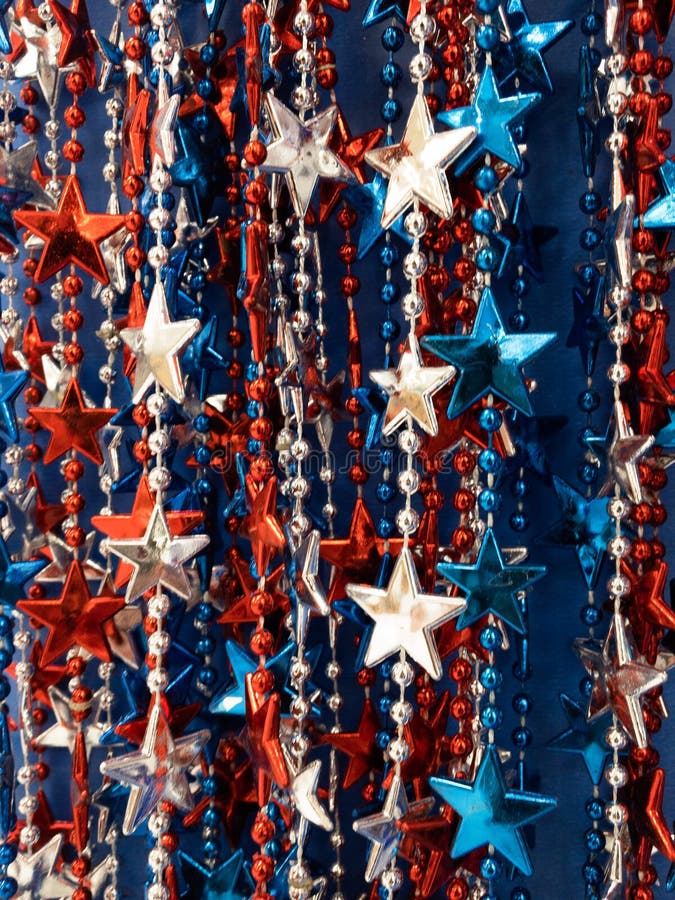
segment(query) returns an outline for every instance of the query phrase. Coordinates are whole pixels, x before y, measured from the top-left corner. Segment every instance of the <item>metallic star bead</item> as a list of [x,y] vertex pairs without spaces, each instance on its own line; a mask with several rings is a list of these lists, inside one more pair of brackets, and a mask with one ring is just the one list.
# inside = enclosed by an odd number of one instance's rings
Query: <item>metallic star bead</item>
[[618,484],[629,499],[636,504],[642,502],[642,488],[639,477],[638,464],[640,460],[655,443],[655,435],[634,435],[628,422],[623,404],[619,401],[614,404],[614,424],[609,426],[606,436],[589,438],[586,443],[591,451],[597,456],[604,459],[607,467],[606,478],[598,493],[598,498],[614,494],[615,485]]
[[18,900],[33,900],[38,897],[42,900],[52,900],[72,895],[72,886],[67,883],[63,877],[54,871],[59,860],[63,839],[61,835],[56,835],[40,849],[32,853],[27,851],[19,852],[16,858],[8,867],[7,871],[8,875],[17,881],[17,891],[12,896]]

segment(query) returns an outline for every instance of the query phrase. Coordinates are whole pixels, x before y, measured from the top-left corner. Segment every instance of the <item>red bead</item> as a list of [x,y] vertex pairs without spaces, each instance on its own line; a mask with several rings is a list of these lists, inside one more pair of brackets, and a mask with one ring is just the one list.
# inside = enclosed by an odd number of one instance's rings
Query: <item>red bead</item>
[[35,116],[31,114],[27,114],[22,121],[22,126],[27,135],[31,135],[35,134],[39,131],[40,125],[39,119]]
[[251,874],[255,881],[260,882],[266,882],[273,876],[275,867],[274,860],[270,857],[256,852],[253,856],[251,868]]
[[446,897],[450,900],[465,900],[468,896],[468,886],[466,881],[459,877],[454,877],[448,884],[446,890]]
[[467,450],[460,450],[453,456],[453,468],[459,475],[466,476],[470,474],[475,467],[476,462],[474,454]]
[[255,590],[251,596],[250,601],[251,611],[257,616],[265,616],[270,614],[274,607],[274,603],[272,595],[267,591],[259,590]]
[[472,671],[472,667],[468,660],[462,658],[458,658],[452,662],[449,670],[450,676],[454,681],[459,682],[464,681],[471,677]]
[[84,465],[81,461],[73,459],[68,461],[63,468],[63,472],[64,478],[68,481],[76,481],[83,477],[84,471]]
[[75,889],[71,895],[71,900],[92,900],[92,894],[91,890],[85,887],[80,885]]
[[244,195],[247,202],[256,205],[260,205],[266,202],[268,197],[268,190],[266,184],[261,180],[254,179],[248,182],[244,190]]
[[227,340],[229,344],[233,347],[238,349],[243,345],[245,340],[245,336],[242,330],[237,328],[233,328],[228,331],[227,336]]
[[125,251],[125,260],[130,269],[135,272],[143,266],[146,259],[146,254],[142,248],[136,246],[132,246]]
[[363,411],[363,408],[356,397],[350,396],[345,403],[345,408],[347,412],[350,415],[355,417],[360,415]]
[[141,403],[135,406],[132,412],[132,418],[134,422],[138,427],[143,428],[149,424],[152,418],[145,404]]
[[338,74],[335,55],[332,50],[325,48],[320,48],[316,54],[316,77],[320,86],[326,90],[334,88],[338,81]]
[[362,787],[361,793],[362,797],[366,803],[372,803],[375,799],[377,795],[378,791],[377,787],[374,783],[370,782]]
[[476,270],[476,266],[474,261],[467,257],[462,257],[456,261],[453,267],[453,274],[456,279],[462,283],[466,283],[474,278]]
[[274,638],[271,632],[264,629],[257,628],[251,636],[249,645],[253,653],[259,656],[267,656],[272,652],[274,645]]
[[452,736],[450,743],[450,750],[453,756],[462,757],[466,756],[470,752],[472,745],[471,741],[467,736],[460,734]]
[[170,830],[162,835],[161,844],[164,849],[171,853],[175,852],[178,848],[179,843],[177,833]]
[[648,74],[652,66],[654,58],[650,51],[644,50],[639,50],[630,55],[629,60],[629,65],[631,69],[635,74],[643,76]]
[[350,206],[345,205],[338,211],[337,218],[337,223],[344,231],[354,227],[357,220],[357,214]]
[[249,435],[255,440],[265,442],[271,439],[273,432],[273,424],[268,418],[260,417],[251,422],[249,426]]
[[353,483],[357,485],[364,485],[368,480],[368,473],[365,468],[361,463],[356,463],[351,466],[348,472],[348,476]]
[[272,839],[275,833],[275,827],[273,822],[266,816],[259,813],[256,818],[251,829],[251,836],[255,843],[262,845]]
[[20,95],[21,102],[29,106],[34,105],[38,102],[39,96],[38,91],[30,84],[21,88]]
[[469,716],[473,710],[472,704],[468,697],[460,695],[453,698],[450,704],[450,714],[456,719],[460,720]]
[[365,444],[366,436],[364,430],[360,429],[352,429],[347,434],[347,443],[351,449],[360,450]]
[[66,109],[64,113],[64,120],[66,124],[70,128],[76,129],[81,127],[86,120],[86,114],[82,107],[76,105],[72,105]]
[[75,548],[76,547],[82,547],[86,540],[86,533],[84,529],[79,526],[73,526],[75,527],[68,528],[65,533],[65,540],[68,546]]
[[77,492],[72,492],[66,499],[64,503],[67,512],[71,515],[81,512],[85,507],[86,503],[83,495]]
[[85,153],[84,147],[78,140],[70,139],[64,143],[62,152],[65,159],[71,162],[79,163],[83,160]]
[[85,77],[79,71],[68,73],[65,84],[68,91],[76,96],[81,95],[86,91],[87,85]]
[[346,265],[349,265],[355,262],[357,255],[357,248],[356,244],[349,242],[341,245],[338,249],[338,256],[341,262]]
[[66,668],[66,675],[70,678],[81,677],[86,668],[86,660],[80,656],[74,656],[67,660],[65,670]]
[[133,26],[141,26],[147,24],[149,21],[149,16],[145,4],[140,0],[134,0],[129,5],[127,13],[129,24]]
[[251,140],[244,146],[243,157],[250,166],[259,166],[265,161],[267,153],[265,144],[261,141],[257,140]]
[[89,862],[86,857],[78,857],[72,862],[71,867],[72,874],[78,879],[83,878],[88,872],[90,867]]
[[269,669],[263,668],[259,668],[252,674],[252,686],[255,691],[260,694],[264,694],[272,690],[274,687],[275,682],[273,674]]
[[356,679],[359,686],[364,687],[372,686],[376,680],[376,674],[373,668],[361,668],[356,675]]
[[463,554],[472,548],[475,541],[475,536],[473,531],[469,527],[460,526],[453,531],[451,540],[454,547]]
[[330,16],[325,13],[319,13],[315,15],[315,30],[317,35],[321,37],[330,37],[333,31],[334,21],[331,16]]
[[25,446],[24,455],[28,462],[33,463],[38,462],[42,457],[42,448],[38,445],[34,443],[31,443]]
[[45,589],[43,585],[39,584],[32,584],[28,589],[28,597],[31,599],[40,599],[44,597],[45,593]]
[[649,33],[653,26],[653,17],[651,11],[646,8],[634,10],[629,19],[629,28],[634,34],[643,36]]
[[654,62],[653,70],[655,76],[659,81],[663,81],[671,75],[673,70],[673,62],[670,56],[663,55],[656,58]]
[[[632,328],[638,333],[646,333],[651,327],[653,323],[653,317],[651,311],[640,309],[633,314],[631,321]],[[639,252],[648,252],[647,250],[643,250],[638,247],[634,248]],[[641,233],[649,234],[649,232],[643,232]]]
[[126,40],[124,47],[125,52],[129,59],[134,61],[138,61],[144,57],[146,52],[146,44],[139,36],[132,36]]
[[272,387],[270,382],[265,378],[260,376],[249,383],[249,395],[251,399],[260,402],[264,402],[268,400],[272,392]]
[[469,512],[475,506],[475,495],[467,489],[460,489],[453,495],[453,505],[456,510],[463,514]]
[[343,296],[346,297],[354,296],[358,294],[361,286],[360,280],[357,276],[349,274],[343,277],[340,282],[340,290]]
[[33,406],[38,404],[41,398],[41,392],[39,388],[35,385],[30,385],[24,392],[24,399],[27,406]]
[[65,362],[71,365],[75,365],[81,362],[84,358],[84,349],[82,345],[74,342],[70,342],[64,345],[63,355]]

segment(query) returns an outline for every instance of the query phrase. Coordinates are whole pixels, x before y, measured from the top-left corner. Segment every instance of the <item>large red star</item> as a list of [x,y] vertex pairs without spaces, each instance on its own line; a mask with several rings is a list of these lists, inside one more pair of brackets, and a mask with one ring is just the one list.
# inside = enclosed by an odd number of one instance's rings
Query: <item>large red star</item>
[[142,175],[145,171],[145,162],[149,120],[152,95],[148,90],[140,88],[137,76],[135,74],[129,81],[127,93],[127,103],[122,128],[122,141],[123,175]]
[[73,0],[69,9],[57,0],[50,0],[50,8],[60,28],[62,37],[58,58],[58,67],[64,68],[73,63],[77,64],[90,86],[94,87],[96,83],[96,68],[95,64],[96,44],[93,37],[87,8],[85,0]]
[[[48,692],[48,688],[59,683],[66,673],[66,667],[62,665],[40,665],[40,658],[42,654],[42,643],[38,640],[32,644],[29,662],[33,668],[30,680],[31,699],[50,707],[51,701]],[[7,669],[10,676],[16,679],[16,661]]]
[[45,242],[35,274],[36,281],[41,282],[60,271],[69,263],[76,264],[103,284],[109,284],[109,276],[100,249],[100,243],[124,227],[124,216],[89,212],[85,205],[77,176],[69,176],[66,181],[56,211],[20,209],[14,212],[16,223],[42,238]]
[[274,692],[266,699],[253,688],[252,675],[248,673],[245,677],[247,734],[250,747],[250,757],[257,774],[258,806],[264,805],[268,800],[270,781],[270,776],[279,787],[284,788],[289,784],[289,778],[279,735],[280,721],[280,698],[278,693]]
[[665,785],[665,771],[661,768],[656,768],[643,774],[635,775],[627,790],[628,797],[629,823],[635,856],[637,870],[645,870],[649,865],[653,847],[673,862],[675,862],[675,846],[662,809]]
[[261,575],[265,574],[275,550],[281,550],[285,544],[284,532],[276,514],[277,496],[277,478],[272,476],[263,487],[248,474],[245,480],[246,500],[249,513],[242,522],[241,534],[250,540],[257,573]]
[[663,597],[668,580],[668,566],[663,560],[659,560],[639,575],[622,559],[622,573],[628,577],[631,584],[631,591],[626,610],[640,654],[645,656],[649,664],[654,664],[658,651],[659,641],[664,629],[675,629],[675,612]]
[[[239,624],[258,621],[261,613],[252,607],[261,592],[258,581],[251,576],[248,563],[238,551],[233,557],[231,562],[243,594],[227,609],[223,613],[217,621],[221,624]],[[264,590],[272,604],[272,608],[263,614],[269,615],[279,609],[285,614],[290,610],[290,604],[288,596],[277,588],[286,571],[284,565],[280,564],[266,577]]]
[[371,698],[366,698],[356,732],[328,733],[321,738],[321,743],[327,743],[349,756],[349,761],[342,786],[347,789],[356,783],[362,777],[372,771],[381,771],[383,767],[383,754],[375,740],[375,736],[381,729],[381,725]]
[[[384,134],[384,128],[376,128],[357,136],[352,136],[349,126],[339,108],[336,121],[328,146],[351,170],[361,185],[365,183],[367,175],[365,165],[365,154],[379,143]],[[335,207],[345,184],[338,182],[322,179],[320,187],[319,212],[319,221],[323,223],[327,220]]]
[[28,599],[19,601],[16,606],[37,623],[48,628],[49,632],[40,659],[40,665],[48,664],[74,646],[80,646],[101,660],[110,661],[110,653],[102,625],[124,606],[124,598],[116,596],[91,597],[81,564],[73,560],[68,570],[61,596],[56,599]]
[[99,465],[103,463],[103,456],[96,437],[97,431],[109,422],[118,410],[113,409],[89,408],[85,405],[80,387],[74,377],[69,383],[59,408],[32,407],[28,411],[40,425],[51,432],[51,437],[45,453],[44,461],[46,465],[74,449]]
[[[199,713],[202,705],[199,701],[188,704],[171,707],[164,697],[162,703],[171,733],[175,738],[183,735],[185,729]],[[142,744],[150,716],[155,700],[154,694],[146,714],[137,716],[132,719],[122,723],[115,727],[115,733],[130,743],[138,746]]]

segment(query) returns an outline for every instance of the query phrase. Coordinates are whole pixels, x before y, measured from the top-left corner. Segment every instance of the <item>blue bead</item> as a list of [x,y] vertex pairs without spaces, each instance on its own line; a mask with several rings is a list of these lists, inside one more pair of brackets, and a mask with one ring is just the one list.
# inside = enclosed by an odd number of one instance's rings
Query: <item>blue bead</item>
[[382,466],[387,468],[391,468],[393,464],[393,450],[385,448],[380,451],[379,458]]
[[495,432],[502,426],[503,418],[499,410],[493,407],[488,407],[483,409],[482,409],[479,415],[479,423],[482,428],[489,432]]
[[0,518],[4,518],[7,515],[8,511],[8,507],[7,503],[3,500],[0,500]]
[[386,714],[390,711],[392,701],[390,695],[382,695],[378,701],[378,706],[381,712]]
[[210,127],[210,124],[208,116],[205,112],[200,112],[193,117],[192,124],[193,128],[199,133],[203,134],[207,133]]
[[510,129],[513,136],[517,143],[524,143],[527,138],[527,131],[525,123],[522,122],[517,124],[512,125]]
[[527,482],[522,479],[518,479],[513,483],[512,490],[514,496],[520,499],[524,498],[528,492],[528,486]]
[[204,100],[209,100],[215,95],[214,83],[209,78],[205,78],[198,81],[196,85],[196,91],[199,97]]
[[530,711],[532,707],[532,698],[528,695],[524,693],[516,693],[512,699],[512,707],[515,713],[519,715],[527,715]]
[[499,42],[499,32],[494,26],[482,24],[477,28],[475,37],[477,45],[484,51],[488,52],[494,49]]
[[480,674],[480,682],[488,691],[499,687],[502,681],[502,674],[495,666],[489,665],[484,667]]
[[496,491],[490,488],[484,488],[478,496],[478,504],[483,512],[491,512],[496,510],[500,504],[500,494]]
[[384,49],[390,52],[395,52],[401,49],[405,41],[404,31],[396,26],[389,25],[382,33],[381,41]]
[[502,712],[498,707],[492,704],[488,704],[481,708],[480,715],[480,720],[484,727],[489,728],[495,728],[500,724],[502,717]]
[[167,248],[173,246],[175,242],[175,234],[172,230],[168,229],[161,229],[161,234],[162,242]]
[[215,639],[209,635],[205,635],[198,640],[195,646],[195,651],[201,656],[206,656],[212,654],[215,648]]
[[587,215],[591,215],[597,213],[602,207],[602,197],[598,192],[589,190],[583,193],[580,198],[579,204],[581,212]]
[[218,56],[218,52],[212,44],[207,43],[202,46],[200,50],[200,58],[202,63],[206,66],[212,66]]
[[383,120],[387,123],[392,123],[396,121],[400,118],[402,110],[401,103],[395,98],[388,98],[383,104],[381,108],[381,115]]
[[0,636],[6,636],[12,632],[12,620],[7,616],[3,614],[0,614]]
[[205,841],[202,847],[205,857],[215,859],[213,858],[217,858],[219,848],[217,842],[209,840]]
[[509,317],[509,325],[513,332],[521,333],[527,329],[530,321],[529,316],[524,310],[515,310]]
[[481,630],[479,638],[482,647],[487,650],[493,650],[497,648],[501,645],[501,632],[495,626],[489,625]]
[[589,605],[585,605],[581,611],[580,616],[582,623],[589,627],[594,627],[601,621],[603,616],[602,611],[599,607]]
[[207,796],[215,796],[218,790],[218,783],[217,778],[211,775],[207,775],[202,781],[202,788]]
[[500,0],[476,0],[476,9],[484,15],[490,15],[496,12],[500,4]]
[[397,301],[400,295],[400,289],[394,282],[385,282],[380,289],[380,299],[384,304],[389,305]]
[[198,271],[193,273],[190,279],[190,284],[191,288],[195,291],[199,291],[203,290],[206,286],[207,282],[205,273],[201,271]]
[[531,896],[529,891],[522,887],[516,887],[511,894],[511,900],[531,900]]
[[0,669],[5,669],[12,663],[13,653],[11,648],[2,647],[4,648],[0,648]]
[[529,281],[524,276],[519,276],[514,279],[511,285],[511,290],[517,297],[522,298],[528,294],[530,287]]
[[530,164],[529,160],[525,157],[521,157],[521,160],[518,166],[514,169],[514,173],[515,177],[522,179],[527,177],[529,173],[530,169]]
[[474,182],[477,188],[482,192],[490,192],[498,185],[498,177],[494,169],[488,166],[481,166],[477,171],[474,177]]
[[591,64],[593,68],[597,68],[600,64],[602,57],[600,52],[596,47],[592,47],[589,52],[589,56]]
[[399,260],[399,253],[397,248],[393,243],[385,242],[380,251],[380,260],[383,266],[390,267],[394,265]]
[[275,822],[281,818],[281,813],[279,807],[274,803],[268,803],[264,810],[264,815],[272,821]]
[[532,666],[528,663],[524,670],[520,661],[516,661],[511,668],[515,678],[522,682],[528,680],[532,675]]
[[596,436],[596,430],[592,425],[588,425],[581,429],[577,433],[577,441],[582,447],[586,447],[587,441],[591,438]]
[[387,87],[396,87],[400,83],[402,76],[402,69],[397,63],[391,60],[383,65],[380,76],[383,84]]
[[202,666],[198,673],[198,681],[207,687],[215,686],[218,676],[214,667],[210,666]]
[[0,865],[5,866],[9,866],[16,858],[18,851],[17,845],[12,843],[6,843],[1,845],[0,846]]
[[597,480],[598,474],[598,467],[589,462],[586,462],[578,467],[577,474],[580,480],[585,484],[592,484]]
[[591,676],[586,676],[581,679],[579,686],[579,690],[582,695],[588,698],[591,695],[593,687],[593,681]]
[[584,843],[587,850],[591,852],[598,852],[605,844],[603,833],[600,829],[589,828],[584,835]]
[[217,808],[211,807],[207,807],[203,815],[203,823],[212,827],[220,825],[220,816]]
[[195,449],[194,456],[195,460],[199,465],[203,466],[208,465],[211,459],[211,452],[206,445],[200,445]]
[[379,333],[382,340],[387,341],[392,341],[399,337],[400,333],[400,326],[397,320],[389,319],[381,323],[379,329]]
[[260,441],[249,439],[247,442],[247,449],[248,453],[254,456],[258,455],[261,449],[261,445]]
[[486,448],[478,455],[478,465],[484,472],[494,474],[498,472],[501,467],[501,459],[499,455],[494,449]]
[[386,661],[381,664],[380,669],[381,674],[384,679],[389,679],[391,676],[392,668],[393,664],[389,661]]
[[[4,486],[7,482],[8,478],[8,474],[4,470],[0,470],[0,487]],[[3,452],[4,448],[0,448],[0,452]]]
[[603,18],[596,12],[589,12],[581,19],[580,27],[583,34],[587,36],[596,35],[600,32],[603,26]]
[[514,746],[519,749],[524,749],[530,745],[532,740],[532,733],[530,729],[524,726],[519,726],[513,730],[511,736]]
[[3,900],[8,900],[15,895],[18,889],[18,883],[14,878],[8,875],[4,875],[0,880],[0,897]]
[[603,818],[604,814],[604,809],[602,801],[596,798],[590,798],[585,805],[585,810],[590,819],[594,821],[597,821]]
[[390,737],[387,731],[379,731],[376,736],[376,742],[378,747],[383,750],[386,749],[390,741]]
[[494,857],[488,856],[482,859],[480,863],[480,871],[483,878],[487,880],[492,880],[498,876],[500,869],[499,861]]
[[475,231],[481,234],[488,234],[493,231],[496,221],[494,213],[489,208],[478,208],[473,214],[471,218],[472,225]]
[[390,537],[394,532],[394,522],[391,520],[383,517],[379,519],[377,526],[377,533],[379,537],[385,539]]
[[211,621],[214,618],[215,612],[213,608],[210,604],[201,602],[195,607],[195,616],[200,622],[207,623]]
[[395,490],[391,484],[387,482],[383,482],[378,485],[376,493],[379,500],[384,503],[390,502],[395,493]]
[[602,240],[602,236],[598,228],[593,227],[589,227],[582,230],[579,241],[581,248],[589,251],[598,247]]
[[205,498],[209,496],[214,492],[214,488],[210,481],[206,478],[200,478],[195,482],[195,486],[196,490],[200,497]]
[[529,518],[524,512],[519,510],[511,514],[509,521],[512,530],[521,533],[525,531],[529,528]]
[[203,259],[206,255],[206,246],[204,242],[200,240],[196,240],[190,247],[189,250],[190,258],[196,261]]
[[279,857],[281,853],[281,843],[276,839],[272,839],[265,844],[265,855],[272,857],[273,859]]
[[582,285],[588,286],[592,284],[596,278],[598,274],[596,266],[591,263],[586,263],[577,270],[577,276]]
[[581,392],[578,397],[577,400],[578,405],[581,410],[588,413],[595,411],[599,408],[601,400],[599,392],[591,389],[588,389]]
[[201,434],[204,434],[208,432],[210,427],[209,417],[206,415],[201,413],[195,417],[194,422],[194,426],[196,431]]
[[588,859],[582,868],[582,874],[584,879],[588,884],[599,885],[602,881],[604,876],[602,867],[597,863]]
[[476,264],[479,270],[487,272],[492,271],[496,268],[498,262],[496,251],[491,247],[487,246],[480,249],[476,255]]

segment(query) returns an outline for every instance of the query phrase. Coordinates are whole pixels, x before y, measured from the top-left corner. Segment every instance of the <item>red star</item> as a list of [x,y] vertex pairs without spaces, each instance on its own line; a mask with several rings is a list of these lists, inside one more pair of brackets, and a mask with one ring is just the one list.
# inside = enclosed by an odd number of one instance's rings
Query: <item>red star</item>
[[97,431],[108,423],[117,411],[113,409],[89,408],[85,406],[81,390],[77,381],[73,378],[69,383],[59,408],[33,407],[29,409],[30,415],[44,428],[52,433],[43,461],[47,464],[74,449],[99,465],[103,463],[103,457],[96,436]]
[[246,717],[248,741],[250,745],[250,757],[257,774],[257,797],[259,806],[265,805],[269,797],[270,777],[281,788],[288,787],[289,779],[279,734],[280,722],[280,698],[278,693],[274,692],[266,699],[254,690],[252,683],[253,674],[247,674],[245,678],[246,688]]
[[33,508],[33,514],[35,525],[42,534],[52,531],[58,527],[68,515],[65,505],[61,503],[51,504],[45,501],[43,492],[36,472],[30,472],[26,480],[26,486],[27,490],[35,489],[35,504]]
[[261,575],[265,574],[275,550],[281,550],[285,544],[283,529],[276,515],[277,497],[277,478],[272,476],[262,487],[251,476],[247,475],[245,481],[247,507],[250,512],[241,523],[241,534],[251,542],[256,571]]
[[647,112],[642,116],[640,128],[634,146],[634,158],[637,171],[636,210],[638,214],[644,213],[653,195],[655,182],[654,174],[667,158],[658,143],[657,134],[659,127],[660,115],[658,109],[658,101],[654,98],[650,98],[647,102]]
[[[43,340],[40,330],[38,320],[33,316],[29,316],[23,333],[21,350],[27,361],[32,376],[41,382],[45,381],[44,377],[43,358],[44,354],[50,354],[56,342]],[[21,367],[14,354],[15,348],[14,338],[9,338],[5,344],[3,355],[4,367],[6,371],[18,371]]]
[[[427,464],[433,470],[439,466],[448,454],[452,450],[465,438],[483,449],[487,446],[487,433],[480,427],[478,419],[480,412],[487,404],[487,397],[480,401],[453,419],[448,419],[447,410],[454,387],[454,382],[439,391],[433,399],[438,421],[438,431],[436,435],[424,437],[421,453]],[[509,454],[510,440],[506,426],[502,426],[494,435],[494,448],[503,458]],[[506,409],[506,404],[498,399],[493,405],[500,411]]]
[[[70,838],[73,827],[73,821],[55,820],[47,798],[43,790],[39,787],[35,795],[38,803],[37,808],[32,816],[32,823],[38,829],[39,837],[33,849],[38,850],[56,835],[62,835],[67,842]],[[18,821],[8,840],[18,844],[21,831],[25,825],[26,821]]]
[[665,785],[665,771],[659,767],[640,775],[635,774],[627,790],[628,796],[629,823],[636,861],[636,869],[641,870],[648,869],[653,847],[661,853],[671,862],[675,862],[675,846],[662,810]]
[[[422,879],[415,884],[420,897],[425,898],[433,896],[447,881],[456,869],[458,864],[450,857],[450,848],[455,829],[452,821],[440,815],[421,820],[417,817],[402,817],[399,826],[403,836],[400,852],[403,857],[413,862],[423,858]],[[456,820],[453,811],[449,809],[448,813],[452,819]]]
[[17,223],[42,238],[45,242],[34,277],[39,283],[60,271],[69,263],[76,264],[103,284],[109,284],[109,277],[99,246],[101,242],[124,227],[124,216],[89,212],[86,207],[77,177],[69,176],[66,181],[56,211],[19,209],[13,214]]
[[50,8],[60,28],[62,37],[58,58],[58,67],[64,68],[73,63],[77,64],[90,86],[94,87],[96,83],[96,68],[95,64],[96,46],[92,33],[88,12],[85,0],[72,0],[71,7],[67,8],[56,0],[50,0]]
[[[258,621],[261,613],[252,608],[252,602],[256,601],[260,592],[258,581],[251,576],[248,563],[237,551],[232,559],[232,564],[243,593],[234,604],[224,611],[218,620],[219,624],[239,624]],[[285,614],[289,611],[290,605],[288,596],[278,589],[278,585],[285,573],[285,566],[281,564],[265,578],[264,591],[271,601],[272,608],[263,615],[270,615],[279,609]]]
[[231,497],[239,483],[238,475],[236,469],[237,455],[246,453],[248,445],[250,418],[247,414],[243,413],[238,416],[236,421],[232,422],[221,412],[206,402],[204,411],[209,418],[209,430],[207,446],[213,451],[211,466],[221,474]]
[[246,226],[244,237],[246,253],[243,306],[248,314],[252,356],[258,364],[264,360],[267,347],[267,328],[269,316],[269,288],[267,275],[268,269],[268,228],[264,221],[254,220]]
[[383,755],[375,740],[376,735],[381,729],[381,725],[371,698],[366,698],[361,715],[357,731],[352,733],[328,733],[322,736],[321,742],[329,744],[349,756],[349,761],[342,786],[347,789],[356,783],[362,777],[372,771],[381,771],[383,767]]
[[101,660],[110,661],[110,652],[101,626],[125,605],[123,597],[111,596],[91,597],[80,562],[74,561],[70,564],[61,595],[58,599],[29,599],[18,601],[17,607],[41,625],[47,627],[49,631],[40,660],[40,666],[51,662],[74,646],[80,646]]
[[387,541],[377,536],[374,522],[363,498],[357,498],[352,515],[348,535],[344,538],[321,539],[321,557],[337,570],[332,580],[329,592],[328,600],[331,604],[335,599],[342,599],[346,596],[345,588],[348,583],[373,583],[379,572],[385,551],[394,556],[398,554],[403,544],[403,539],[395,538]]
[[[140,479],[131,512],[127,514],[116,514],[108,516],[92,516],[92,525],[108,537],[115,539],[135,539],[143,536],[150,520],[155,504],[155,494],[151,491],[147,475],[143,475]],[[172,536],[181,536],[189,533],[204,520],[203,512],[199,510],[183,510],[177,511],[165,510],[165,516]],[[118,590],[127,583],[133,571],[133,565],[120,561],[116,575],[115,586]]]
[[658,651],[659,641],[664,629],[675,629],[675,612],[665,600],[664,595],[668,579],[668,566],[663,560],[659,560],[650,568],[639,575],[622,559],[622,573],[628,577],[631,583],[631,592],[626,611],[641,655],[645,656],[650,664],[654,664]]
[[[188,704],[171,707],[163,697],[162,703],[171,733],[175,737],[181,736],[187,727],[198,714],[202,706],[201,702],[195,702]],[[115,733],[130,743],[140,746],[143,741],[152,709],[155,702],[154,694],[145,715],[140,715],[126,722],[115,727]]]
[[[32,644],[29,662],[34,669],[30,679],[31,699],[51,708],[51,702],[48,692],[48,688],[57,684],[65,675],[67,667],[59,665],[40,665],[40,658],[42,651],[42,643],[38,640]],[[16,663],[12,663],[8,670],[10,676],[16,679]]]
[[133,75],[129,80],[127,94],[127,104],[122,127],[122,142],[124,177],[131,175],[139,176],[145,174],[146,162],[146,151],[150,111],[152,96],[148,90],[140,88],[137,76]]
[[[365,154],[379,143],[384,134],[384,129],[380,128],[373,129],[358,136],[353,137],[341,110],[338,108],[337,119],[328,146],[351,170],[361,184],[365,183],[367,176],[365,165]],[[326,222],[337,203],[344,186],[339,182],[330,182],[322,179],[320,188],[319,222]]]
[[[426,780],[429,774],[437,769],[437,760],[442,749],[442,739],[445,735],[449,714],[450,695],[446,690],[433,704],[426,719],[419,712],[415,713],[409,724],[405,726],[404,731],[406,740],[412,749],[409,758],[401,765],[401,777],[404,782],[417,782],[414,786],[417,798],[427,794]],[[383,787],[388,789],[396,772],[392,767],[384,778]]]
[[638,385],[640,418],[639,425],[641,434],[652,433],[658,426],[657,418],[662,414],[660,406],[675,407],[675,394],[663,371],[669,356],[666,318],[661,314],[655,314],[653,325],[637,352],[638,362],[636,376]]

